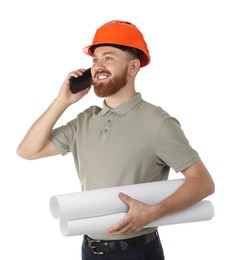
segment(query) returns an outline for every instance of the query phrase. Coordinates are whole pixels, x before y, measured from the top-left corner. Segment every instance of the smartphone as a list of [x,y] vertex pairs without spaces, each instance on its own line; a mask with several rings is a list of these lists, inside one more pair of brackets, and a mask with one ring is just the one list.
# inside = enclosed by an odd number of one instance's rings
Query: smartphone
[[91,72],[91,68],[90,68],[86,70],[85,71],[82,76],[78,76],[77,78],[73,77],[70,78],[70,89],[73,94],[74,94],[92,85],[92,79]]

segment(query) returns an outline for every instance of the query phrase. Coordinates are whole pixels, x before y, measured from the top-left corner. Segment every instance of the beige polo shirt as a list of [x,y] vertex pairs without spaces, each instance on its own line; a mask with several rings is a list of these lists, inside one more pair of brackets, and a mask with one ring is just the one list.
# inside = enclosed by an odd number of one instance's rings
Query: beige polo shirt
[[[65,125],[53,130],[50,139],[62,154],[72,153],[81,184],[83,190],[87,190],[125,185],[163,180],[168,178],[170,167],[179,172],[188,167],[200,159],[198,154],[190,145],[178,121],[161,108],[147,102],[143,100],[140,93],[139,93],[127,102],[115,109],[108,108],[104,102],[103,108],[93,106],[77,115],[77,117]],[[109,238],[105,235],[98,235],[98,239]]]

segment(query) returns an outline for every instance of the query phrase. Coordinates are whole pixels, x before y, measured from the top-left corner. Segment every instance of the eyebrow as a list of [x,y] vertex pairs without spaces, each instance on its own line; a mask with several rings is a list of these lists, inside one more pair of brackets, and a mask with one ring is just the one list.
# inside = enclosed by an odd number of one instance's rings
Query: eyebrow
[[[111,54],[109,55],[116,55],[112,52],[105,52],[101,55],[103,56]],[[97,56],[93,54],[92,57],[96,57]]]

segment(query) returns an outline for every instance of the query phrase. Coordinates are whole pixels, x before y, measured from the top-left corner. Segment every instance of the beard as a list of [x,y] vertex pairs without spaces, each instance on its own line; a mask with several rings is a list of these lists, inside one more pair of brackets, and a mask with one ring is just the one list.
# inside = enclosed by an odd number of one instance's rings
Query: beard
[[[116,93],[127,84],[127,74],[128,68],[126,67],[122,72],[120,75],[115,76],[115,77],[110,79],[108,83],[102,82],[95,82],[97,81],[93,80],[93,85],[95,94],[99,97],[108,97],[115,94]],[[104,72],[108,73],[107,71],[101,71],[103,74]]]

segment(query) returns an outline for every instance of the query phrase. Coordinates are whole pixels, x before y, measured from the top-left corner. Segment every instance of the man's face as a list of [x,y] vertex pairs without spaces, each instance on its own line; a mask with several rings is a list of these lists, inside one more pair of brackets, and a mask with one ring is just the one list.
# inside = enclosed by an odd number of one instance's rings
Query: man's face
[[125,52],[117,48],[107,46],[103,46],[95,49],[94,54],[92,57],[93,61],[92,72],[93,84],[94,90],[96,95],[100,97],[108,97],[113,95],[116,93],[127,84],[128,68],[128,60]]

